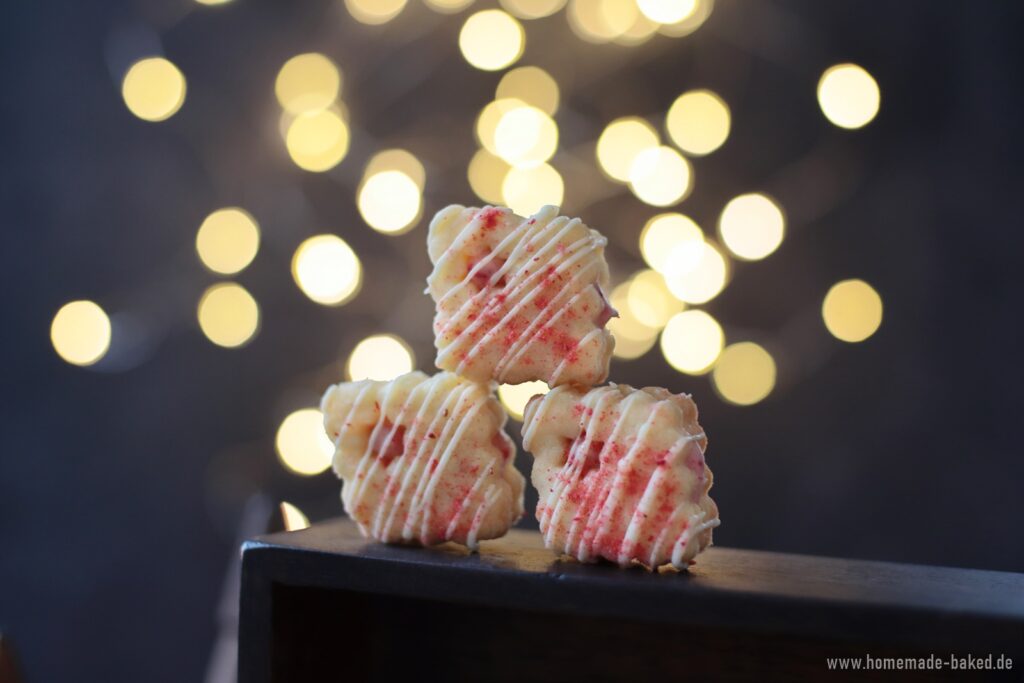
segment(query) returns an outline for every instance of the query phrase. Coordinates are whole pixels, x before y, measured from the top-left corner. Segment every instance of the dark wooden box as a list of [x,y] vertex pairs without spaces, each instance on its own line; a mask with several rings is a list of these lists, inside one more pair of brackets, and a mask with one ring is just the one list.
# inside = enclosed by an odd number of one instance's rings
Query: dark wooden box
[[[430,549],[379,545],[361,538],[352,522],[338,518],[304,530],[259,537],[243,545],[239,671],[240,683],[325,681],[458,680],[558,681],[577,680],[829,680],[842,674],[829,670],[829,658],[873,658],[873,675],[903,680],[1024,680],[1024,575],[712,548],[686,573],[659,573],[564,561],[543,547],[539,533],[516,529],[503,539],[483,543],[477,555],[453,545]],[[992,656],[993,665],[1012,657],[1012,670],[950,670],[950,656]],[[926,658],[933,655],[946,661],[943,669],[876,671],[889,658]]]

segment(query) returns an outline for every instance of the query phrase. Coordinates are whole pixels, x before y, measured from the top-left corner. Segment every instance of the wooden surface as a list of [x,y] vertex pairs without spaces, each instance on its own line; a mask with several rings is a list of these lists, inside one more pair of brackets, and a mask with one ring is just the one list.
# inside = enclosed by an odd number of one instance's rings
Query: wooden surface
[[[468,621],[518,623],[519,640],[528,645],[531,619],[549,629],[552,620],[567,619],[566,626],[609,639],[615,623],[634,624],[632,632],[675,633],[678,646],[707,639],[700,652],[715,655],[704,663],[712,668],[749,643],[749,655],[758,661],[788,649],[824,674],[822,652],[850,653],[872,652],[1009,654],[1024,668],[1024,574],[929,567],[712,548],[687,572],[649,573],[639,569],[623,570],[611,565],[585,565],[561,558],[544,548],[538,532],[515,530],[502,539],[482,543],[477,555],[453,544],[431,549],[379,545],[362,539],[353,523],[339,518],[301,531],[264,536],[244,544],[240,670],[241,681],[304,680],[288,674],[290,663],[274,656],[275,643],[292,653],[334,630],[347,633],[350,642],[360,630],[352,624],[353,614],[374,623],[380,637],[399,637],[384,615],[408,613],[403,623],[414,623],[418,615],[445,614],[449,629]],[[586,657],[586,642],[570,638],[561,649],[579,645],[576,657]],[[643,643],[633,643],[628,650],[638,656]],[[314,631],[296,626],[302,622],[318,624]],[[376,647],[372,639],[362,643],[363,649]],[[564,628],[551,632],[549,639],[565,632]],[[610,667],[620,660],[609,654]]]

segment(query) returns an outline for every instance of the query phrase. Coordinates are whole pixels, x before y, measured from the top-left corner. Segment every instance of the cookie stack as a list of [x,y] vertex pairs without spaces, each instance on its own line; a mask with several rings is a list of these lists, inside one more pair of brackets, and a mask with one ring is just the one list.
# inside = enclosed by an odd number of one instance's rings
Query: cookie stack
[[668,562],[680,569],[711,543],[712,529],[719,524],[717,507],[708,495],[713,479],[703,457],[707,442],[691,397],[658,388],[635,389],[625,385],[596,386],[606,381],[614,340],[605,325],[616,314],[604,296],[610,280],[603,250],[608,240],[578,219],[559,216],[556,207],[546,207],[527,219],[505,208],[448,206],[433,218],[427,244],[433,267],[427,289],[436,304],[434,329],[438,374],[409,373],[388,382],[367,380],[331,386],[322,400],[326,431],[335,443],[334,470],[343,480],[342,501],[364,535],[383,542],[431,545],[451,540],[475,549],[479,541],[502,536],[522,516],[524,480],[514,467],[515,445],[504,430],[508,418],[494,394],[495,384],[544,380],[552,390],[530,400],[524,415],[523,445],[535,457],[531,479],[540,496],[536,514],[547,547],[585,562],[604,560],[654,569]]

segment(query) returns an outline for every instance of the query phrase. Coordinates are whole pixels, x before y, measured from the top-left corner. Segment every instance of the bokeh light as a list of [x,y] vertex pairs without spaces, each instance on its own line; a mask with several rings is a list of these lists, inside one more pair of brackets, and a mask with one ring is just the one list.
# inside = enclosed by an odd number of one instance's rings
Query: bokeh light
[[286,468],[297,475],[310,476],[322,473],[331,466],[335,448],[333,443],[326,433],[324,426],[324,416],[318,408],[304,408],[291,413],[283,420],[276,433],[275,444],[279,459]]
[[502,204],[504,200],[502,189],[504,181],[511,168],[508,163],[484,149],[476,151],[468,166],[467,175],[472,191],[482,200],[491,204]]
[[224,274],[234,274],[248,266],[257,254],[260,240],[259,228],[254,218],[241,208],[231,207],[214,211],[201,224],[196,237],[196,249],[202,263],[213,272]]
[[395,335],[383,334],[368,337],[359,342],[353,350],[346,365],[346,372],[350,381],[359,381],[365,379],[387,381],[413,370],[415,362],[412,350],[406,342]]
[[643,119],[636,117],[624,117],[613,121],[604,129],[598,140],[596,149],[597,159],[602,170],[611,178],[623,182],[628,182],[631,168],[638,155],[645,150],[659,147],[659,137],[653,126]]
[[155,122],[166,120],[178,111],[184,102],[186,93],[186,81],[180,70],[169,60],[159,57],[148,57],[135,62],[127,71],[122,82],[122,94],[126,105],[133,114],[144,120]]
[[548,160],[555,154],[558,142],[558,129],[554,121],[546,113],[535,107],[529,106],[521,106],[512,109],[501,116],[494,134],[495,146],[498,156],[513,166],[521,167],[535,166]]
[[244,345],[255,336],[259,328],[260,314],[257,302],[245,288],[235,283],[218,283],[208,288],[201,297],[197,309],[198,322],[203,333],[214,344],[227,348],[236,348]]
[[818,102],[827,119],[837,126],[849,129],[856,129],[866,125],[874,119],[878,112],[880,104],[880,92],[877,82],[866,70],[856,64],[840,64],[831,67],[824,72],[819,81],[817,91]]
[[358,208],[363,218],[371,227],[379,232],[396,235],[406,232],[413,227],[420,217],[422,209],[422,198],[420,188],[415,181],[403,172],[393,170],[378,172],[365,179],[358,192]]
[[328,305],[341,305],[350,300],[359,290],[362,278],[362,266],[355,253],[344,240],[337,236],[328,234],[322,234],[307,239],[299,245],[292,259],[292,274],[297,284],[304,294],[317,303]]
[[280,104],[285,110],[295,114],[317,111],[328,107],[337,99],[341,86],[341,75],[336,65],[325,55],[318,53],[306,53],[291,57],[281,68],[275,81],[275,94]]
[[689,304],[701,304],[711,300],[721,292],[726,284],[728,276],[728,264],[721,252],[712,244],[705,241],[700,246],[699,256],[694,262],[692,250],[687,247],[673,249],[665,268],[665,280],[669,289],[675,297]]
[[608,321],[608,328],[615,339],[614,356],[623,359],[633,359],[638,358],[648,352],[656,344],[659,328],[646,325],[637,318],[630,306],[629,291],[633,282],[627,281],[615,287],[612,291],[609,302],[620,315]]
[[674,24],[685,20],[694,14],[697,8],[697,0],[638,0],[637,3],[641,12],[651,20],[660,24]]
[[861,279],[851,279],[837,283],[829,289],[822,306],[822,316],[826,327],[833,336],[845,342],[861,342],[873,335],[881,325],[883,313],[882,299],[876,290]]
[[633,0],[570,0],[566,14],[572,31],[583,40],[594,43],[606,43],[619,38],[632,29],[641,15],[639,8]]
[[51,342],[57,354],[68,363],[81,366],[91,365],[99,361],[107,352],[111,343],[112,329],[110,319],[101,307],[93,301],[85,300],[77,300],[66,303],[58,310],[52,321],[50,331]]
[[737,257],[747,260],[756,260],[764,258],[774,252],[780,245],[783,239],[785,230],[785,220],[782,211],[774,201],[762,194],[755,193],[738,196],[729,201],[723,209],[718,225],[719,233],[726,247]]
[[426,172],[423,165],[416,156],[406,150],[397,148],[383,150],[374,155],[367,163],[363,176],[367,177],[385,171],[397,171],[401,172],[413,180],[422,192],[426,181]]
[[668,24],[664,24],[659,27],[658,32],[664,35],[672,37],[683,37],[692,33],[698,29],[707,19],[713,10],[714,0],[696,0],[694,10],[686,17],[679,22]]
[[536,66],[525,66],[510,70],[501,79],[496,89],[495,99],[517,99],[540,110],[545,113],[552,116],[557,112],[560,99],[560,93],[558,85],[554,78],[546,71]]
[[484,71],[493,71],[502,69],[514,63],[522,54],[525,44],[525,34],[521,25],[516,19],[504,11],[494,9],[477,12],[468,18],[460,31],[459,46],[464,57],[473,66]]
[[730,132],[731,116],[727,104],[716,94],[707,90],[695,90],[683,94],[674,101],[666,115],[666,128],[671,139],[682,150],[693,155],[706,155],[719,148],[726,140]]
[[309,527],[310,523],[308,517],[298,508],[294,505],[286,501],[281,501],[280,508],[285,531],[295,531],[304,529]]
[[742,342],[729,345],[723,349],[712,371],[712,385],[720,397],[727,402],[744,406],[758,403],[770,394],[776,383],[776,365],[774,359],[764,348],[753,342]]
[[672,316],[685,308],[685,304],[674,296],[668,288],[662,275],[654,270],[645,270],[637,273],[631,278],[627,294],[627,304],[632,316],[643,325],[656,329],[662,328]]
[[358,21],[365,24],[374,25],[386,23],[399,15],[407,4],[407,0],[344,0],[345,5],[351,15]]
[[432,9],[443,14],[451,14],[456,13],[472,5],[474,0],[426,0],[426,4]]
[[475,123],[474,131],[479,144],[492,154],[498,155],[495,136],[497,128],[505,114],[519,108],[526,106],[524,101],[514,98],[501,98],[488,103],[481,111]]
[[653,269],[663,274],[667,272],[670,262],[676,272],[692,269],[699,261],[703,252],[704,235],[700,227],[688,216],[677,213],[664,213],[652,217],[645,225],[640,236],[640,249],[645,262]]
[[692,170],[688,161],[678,151],[666,146],[659,146],[646,149],[637,154],[630,168],[629,177],[629,187],[636,197],[649,205],[662,207],[677,203],[685,198],[692,189]]
[[566,0],[500,0],[501,6],[507,11],[513,15],[522,19],[537,19],[552,15],[562,9],[566,5]]
[[700,310],[688,310],[677,314],[670,319],[661,335],[661,350],[666,360],[672,367],[681,372],[694,375],[704,374],[711,369],[722,350],[724,342],[724,333],[718,322],[707,312]]
[[286,145],[293,162],[304,170],[315,172],[324,172],[334,167],[343,160],[349,149],[350,135],[348,126],[338,112],[330,109],[304,113],[295,117],[288,128],[286,136]]
[[548,205],[561,206],[564,196],[564,181],[556,169],[546,163],[527,168],[512,168],[505,177],[502,186],[502,194],[505,204],[519,215],[526,216],[534,214],[543,206]]
[[533,396],[547,393],[550,389],[544,381],[531,381],[516,385],[503,384],[498,387],[498,397],[508,413],[513,419],[522,421],[526,405]]
[[660,26],[657,22],[653,21],[638,11],[636,14],[633,24],[624,32],[613,39],[615,43],[622,45],[633,46],[644,43],[656,34]]

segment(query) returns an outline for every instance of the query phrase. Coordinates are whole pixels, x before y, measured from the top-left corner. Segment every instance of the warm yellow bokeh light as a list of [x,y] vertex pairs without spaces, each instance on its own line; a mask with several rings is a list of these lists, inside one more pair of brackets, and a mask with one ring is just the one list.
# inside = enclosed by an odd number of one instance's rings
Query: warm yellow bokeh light
[[292,274],[299,288],[313,301],[326,305],[341,305],[351,299],[359,290],[362,278],[362,268],[358,257],[345,241],[334,235],[324,234],[308,238],[297,249],[292,260]]
[[831,67],[824,72],[818,83],[817,94],[819,104],[827,119],[841,128],[854,129],[862,127],[874,119],[878,112],[880,104],[880,92],[877,82],[866,70],[856,64],[839,64]]
[[519,215],[530,216],[546,205],[561,206],[564,195],[564,184],[561,175],[547,163],[528,168],[512,168],[505,177],[502,186],[502,194],[505,204]]
[[257,302],[245,288],[235,283],[219,283],[208,288],[201,297],[197,309],[198,322],[203,333],[214,344],[227,348],[234,348],[242,346],[251,340],[259,329],[260,313]]
[[432,9],[443,14],[451,14],[456,13],[470,6],[474,0],[426,0],[426,4]]
[[638,11],[636,14],[633,24],[622,34],[614,38],[614,42],[621,45],[634,46],[644,43],[657,33],[660,24],[651,20]]
[[822,314],[825,325],[831,334],[842,341],[851,342],[864,341],[875,333],[882,322],[883,310],[882,299],[876,290],[863,280],[851,279],[837,283],[828,292],[822,305]]
[[651,268],[660,273],[666,273],[671,259],[676,260],[673,267],[676,271],[692,268],[700,259],[704,237],[702,230],[692,219],[685,215],[677,213],[665,213],[652,217],[647,223],[640,234],[640,251],[645,261]]
[[376,25],[385,23],[396,17],[406,6],[408,0],[344,0],[345,5],[351,15],[358,21],[365,24]]
[[604,129],[598,140],[596,149],[597,159],[602,170],[613,179],[624,182],[628,181],[631,168],[638,155],[645,150],[659,147],[659,137],[653,126],[643,119],[636,117],[624,117],[613,121]]
[[667,286],[675,297],[689,304],[701,304],[709,301],[720,293],[725,286],[728,275],[728,265],[724,256],[715,246],[707,242],[702,242],[698,257],[694,260],[692,250],[687,247],[673,249],[666,264],[664,273]]
[[487,104],[481,111],[475,123],[474,131],[477,139],[481,146],[492,154],[498,155],[495,136],[498,125],[505,114],[519,108],[527,106],[524,101],[514,98],[505,98],[495,100]]
[[731,120],[730,111],[726,103],[716,94],[707,90],[697,90],[685,93],[675,100],[670,108],[666,117],[666,128],[671,139],[682,150],[693,155],[706,155],[719,148],[726,140],[730,130]]
[[298,508],[292,504],[286,501],[281,501],[280,506],[279,505],[285,531],[295,531],[304,529],[309,527],[310,523],[308,517]]
[[67,303],[58,310],[52,321],[50,332],[51,341],[56,352],[62,359],[74,365],[87,366],[96,363],[107,353],[111,342],[112,330],[110,319],[98,304],[87,300],[78,300]]
[[626,359],[635,359],[647,353],[656,343],[658,335],[658,328],[649,326],[639,321],[630,306],[629,292],[633,281],[626,281],[613,289],[609,301],[613,308],[618,312],[618,316],[608,321],[608,328],[615,339],[614,355],[619,358]]
[[545,113],[536,107],[528,106],[522,106],[512,109],[501,116],[494,134],[495,148],[499,157],[515,167],[533,166],[545,162],[551,158],[557,149],[558,139],[558,128],[554,121]]
[[352,382],[366,379],[387,381],[413,370],[415,363],[412,351],[406,342],[395,335],[383,334],[368,337],[358,343],[350,355],[346,367],[347,376]]
[[699,375],[709,371],[721,353],[724,343],[724,333],[718,322],[710,314],[700,310],[688,310],[675,315],[670,319],[661,335],[661,350],[668,363],[677,370],[688,374]]
[[286,137],[286,145],[293,162],[305,171],[322,172],[331,169],[343,160],[349,149],[350,135],[348,126],[339,113],[331,109],[304,113],[295,117],[288,129]]
[[493,9],[477,12],[468,18],[460,31],[459,46],[464,57],[471,65],[482,70],[493,71],[502,69],[514,63],[522,54],[525,44],[525,33],[520,23],[506,12]]
[[688,35],[698,29],[706,20],[710,15],[713,9],[714,4],[714,0],[696,0],[694,10],[686,17],[677,23],[665,24],[659,27],[658,32],[664,35],[672,37],[682,37]]
[[685,304],[678,299],[670,292],[662,275],[654,270],[644,270],[634,275],[630,281],[627,298],[628,308],[633,316],[641,323],[646,326],[657,329],[662,328],[672,316],[685,308]]
[[606,43],[619,38],[631,30],[636,24],[641,14],[634,0],[570,0],[566,14],[572,31],[583,40],[594,43]]
[[532,66],[526,66],[510,70],[502,77],[496,89],[495,99],[517,99],[546,113],[553,116],[558,108],[560,97],[558,84],[548,72],[538,67]]
[[287,111],[297,114],[316,111],[329,107],[338,97],[341,86],[341,75],[336,65],[325,55],[318,53],[306,53],[292,57],[281,68],[275,81],[275,94],[281,106]]
[[183,104],[186,93],[186,81],[180,70],[168,60],[160,57],[148,57],[135,62],[125,74],[122,84],[122,94],[126,105],[133,114],[144,120],[156,122],[165,120],[177,112]]
[[738,196],[728,202],[721,214],[718,225],[719,233],[726,247],[736,256],[745,260],[756,260],[764,258],[774,252],[784,239],[785,221],[782,211],[774,201],[762,194],[753,193]]
[[232,0],[194,0],[199,4],[211,6],[218,5],[226,4]]
[[467,176],[473,192],[482,200],[491,204],[501,204],[504,200],[502,189],[504,181],[511,167],[508,163],[482,148],[476,152],[470,162],[467,171]]
[[752,405],[761,401],[771,393],[776,381],[776,365],[774,359],[764,348],[753,342],[741,342],[727,346],[721,353],[712,372],[712,383],[715,390],[723,400],[738,405]]
[[325,431],[323,414],[318,408],[305,408],[289,414],[282,422],[277,431],[275,443],[279,459],[285,467],[294,473],[307,476],[315,475],[323,472],[331,466],[335,450],[334,444]]
[[395,235],[404,233],[413,227],[421,215],[422,207],[422,198],[420,189],[412,178],[400,171],[383,171],[366,178],[358,192],[358,208],[363,218],[371,227],[379,232]]
[[260,238],[259,228],[252,216],[237,206],[214,211],[201,224],[196,237],[196,249],[202,263],[208,268],[216,273],[229,274],[237,273],[249,265],[258,251]]
[[513,419],[522,421],[526,405],[533,396],[547,393],[550,389],[544,381],[531,381],[516,385],[503,384],[498,387],[498,397],[508,413]]
[[629,186],[634,195],[642,201],[653,206],[668,206],[682,201],[692,189],[692,170],[689,162],[678,151],[666,146],[659,146],[646,149],[637,154],[630,168],[629,179]]
[[684,21],[693,15],[697,9],[697,0],[636,0],[640,10],[647,18],[660,24],[674,24]]
[[511,14],[522,19],[537,19],[552,15],[562,9],[566,5],[566,0],[500,0],[501,6]]
[[403,149],[386,149],[374,155],[368,162],[363,177],[369,177],[379,172],[388,171],[398,171],[403,173],[415,182],[422,192],[426,179],[426,173],[423,164],[411,153]]

